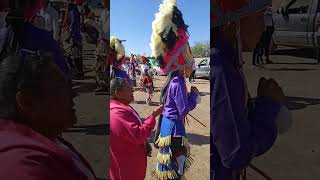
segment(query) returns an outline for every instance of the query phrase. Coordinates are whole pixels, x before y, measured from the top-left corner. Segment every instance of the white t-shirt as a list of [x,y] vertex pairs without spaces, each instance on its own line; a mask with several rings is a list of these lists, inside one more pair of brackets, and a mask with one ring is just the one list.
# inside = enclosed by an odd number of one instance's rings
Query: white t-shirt
[[40,13],[40,14],[45,20],[45,29],[48,31],[53,33],[53,38],[58,41],[59,37],[59,23],[58,25],[59,17],[59,13],[53,8],[49,6],[45,9],[42,9]]
[[265,11],[264,16],[265,27],[266,26],[273,26],[274,24],[273,23],[272,10],[273,9],[269,8]]
[[149,70],[149,66],[145,64],[142,64],[141,67],[141,73],[144,74],[145,74],[145,72]]
[[196,70],[196,68],[195,61],[192,65],[192,70]]

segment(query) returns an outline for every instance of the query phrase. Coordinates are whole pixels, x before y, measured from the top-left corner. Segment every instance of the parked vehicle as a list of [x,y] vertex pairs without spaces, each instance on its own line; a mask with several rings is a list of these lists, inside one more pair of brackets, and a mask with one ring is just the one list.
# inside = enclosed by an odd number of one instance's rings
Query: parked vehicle
[[210,64],[210,58],[203,58],[205,59],[201,58],[203,59],[198,63],[197,62],[197,58],[196,61],[196,65],[195,78],[202,77],[209,78],[210,72],[210,67],[209,62]]
[[320,24],[320,1],[316,0],[282,0],[278,9],[273,14],[274,25],[275,29],[271,45],[271,51],[275,50],[278,45],[284,46],[302,48],[316,48],[319,44],[316,38],[320,35],[318,31]]

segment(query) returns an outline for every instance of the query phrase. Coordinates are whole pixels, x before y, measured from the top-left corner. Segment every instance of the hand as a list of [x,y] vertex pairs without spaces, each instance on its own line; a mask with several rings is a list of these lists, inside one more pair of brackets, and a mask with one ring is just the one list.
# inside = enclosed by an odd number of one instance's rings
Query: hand
[[195,93],[198,94],[199,94],[199,89],[198,91],[197,87],[193,86],[191,86],[191,90],[190,91]]
[[259,81],[259,83],[257,89],[257,95],[260,96],[265,96],[265,91],[268,84],[268,82],[266,78],[265,77],[261,77]]
[[161,105],[159,106],[153,110],[152,116],[153,115],[155,117],[159,116],[162,112],[163,110],[163,105]]
[[281,104],[284,104],[285,102],[285,97],[284,93],[282,89],[275,80],[271,78],[271,79],[266,80],[265,78],[261,78],[259,82],[258,91],[258,96],[268,96],[272,98],[277,102]]
[[147,142],[146,145],[146,153],[148,157],[152,157],[152,148],[150,144],[150,143]]

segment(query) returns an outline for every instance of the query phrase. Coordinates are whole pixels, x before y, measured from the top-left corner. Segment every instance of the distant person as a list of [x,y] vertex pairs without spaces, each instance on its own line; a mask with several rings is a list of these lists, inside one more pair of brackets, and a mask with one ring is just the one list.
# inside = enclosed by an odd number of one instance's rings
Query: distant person
[[110,80],[116,77],[127,79],[128,82],[131,87],[132,85],[132,83],[129,75],[126,71],[122,70],[123,65],[125,62],[125,51],[124,47],[122,43],[125,40],[120,40],[117,38],[113,36],[111,36],[110,41],[110,52],[107,60],[110,65]]
[[109,19],[110,17],[106,0],[101,0],[101,3],[103,7],[100,14],[99,25],[98,23],[100,33],[98,42],[97,47],[95,52],[96,56],[95,68],[96,74],[97,89],[94,91],[99,92],[104,91],[108,91],[109,87],[109,81],[110,83],[108,71],[109,71],[109,65],[107,59],[107,58],[109,51],[110,32],[109,31],[110,21]]
[[77,2],[73,1],[68,4],[67,13],[66,12],[67,20],[67,24],[69,36],[65,41],[72,44],[71,50],[72,52],[72,57],[77,71],[76,74],[76,78],[83,78],[84,76],[83,62],[82,55],[83,43],[82,45],[81,26],[81,15],[77,6]]
[[270,46],[272,39],[272,38],[274,31],[274,23],[272,15],[272,5],[270,5],[266,10],[264,14],[264,20],[266,29],[265,38],[265,42],[264,47],[265,51],[264,52],[266,59],[266,63],[274,63],[270,60],[269,56],[270,50]]
[[138,113],[130,105],[134,100],[133,91],[127,80],[122,78],[115,78],[111,80],[110,87],[111,96],[110,105],[110,176],[111,180],[141,180],[145,179],[147,164],[147,156],[151,156],[152,148],[147,140],[156,124],[156,117],[160,115],[162,111],[162,106],[155,108],[151,115],[146,120],[142,121]]
[[136,86],[136,62],[137,64],[136,60],[136,56],[135,54],[131,54],[130,62],[131,70],[131,78],[133,86]]
[[194,80],[195,78],[196,66],[194,61],[193,63],[192,66],[192,72],[189,78],[189,82],[192,83],[196,81]]
[[142,63],[140,68],[141,70],[141,72],[147,72],[149,69],[149,67],[147,63],[149,60],[147,57],[143,56],[141,56],[141,61]]
[[15,9],[8,12],[6,23],[8,27],[7,39],[6,52],[10,49],[14,49],[19,55],[24,56],[28,53],[34,53],[40,51],[44,51],[52,53],[54,62],[55,62],[67,78],[71,80],[71,71],[64,57],[63,52],[58,43],[58,42],[53,39],[52,34],[45,30],[38,27],[34,24],[34,21],[40,11],[42,7],[42,0],[19,0],[22,2],[15,4],[17,5],[9,9]]
[[143,87],[145,91],[146,93],[147,91],[148,97],[146,99],[146,104],[151,105],[151,103],[154,91],[154,86],[152,76],[153,78],[153,73],[151,69],[147,71],[149,72],[144,76],[143,83]]
[[140,59],[142,63],[140,66],[141,75],[140,76],[140,86],[143,87],[143,80],[145,75],[147,75],[149,68],[148,64],[146,63],[149,61],[147,57],[143,56],[141,56]]
[[40,13],[40,14],[45,20],[45,29],[51,33],[52,33],[53,37],[56,41],[59,41],[60,28],[59,25],[59,12],[55,11],[57,10],[55,9],[49,5],[49,0],[44,0],[44,6]]
[[263,55],[265,52],[265,48],[267,33],[268,33],[267,31],[263,31],[261,34],[260,38],[255,47],[253,51],[252,61],[252,65],[255,66],[262,67],[263,61]]

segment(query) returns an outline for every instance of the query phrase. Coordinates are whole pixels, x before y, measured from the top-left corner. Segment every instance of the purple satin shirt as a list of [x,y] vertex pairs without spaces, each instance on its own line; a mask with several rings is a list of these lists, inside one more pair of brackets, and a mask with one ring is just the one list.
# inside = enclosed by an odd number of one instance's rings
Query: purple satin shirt
[[210,176],[212,180],[232,180],[232,173],[237,169],[245,168],[251,161],[255,157],[262,155],[270,149],[276,140],[277,134],[277,130],[275,120],[281,106],[269,97],[258,97],[250,101],[251,105],[246,110],[245,103],[245,85],[242,79],[237,61],[237,53],[230,44],[220,38],[214,42],[214,48],[210,64],[211,71],[210,80],[211,103],[210,108],[211,130],[210,157]]
[[169,119],[176,120],[182,120],[184,116],[185,116],[196,107],[196,100],[198,95],[196,93],[190,92],[187,96],[187,91],[184,77],[183,76],[179,74],[170,81],[170,84],[167,91],[168,91],[166,102],[164,106],[163,113],[161,114]]

